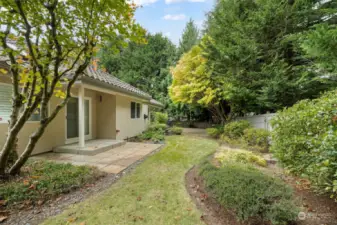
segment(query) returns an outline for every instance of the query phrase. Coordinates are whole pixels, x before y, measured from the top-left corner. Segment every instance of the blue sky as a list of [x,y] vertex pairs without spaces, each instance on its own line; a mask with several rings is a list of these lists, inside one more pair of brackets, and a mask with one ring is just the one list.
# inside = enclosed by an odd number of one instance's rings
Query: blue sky
[[174,44],[178,44],[183,30],[189,18],[193,19],[199,28],[202,28],[202,24],[205,19],[205,14],[212,9],[214,0],[133,0],[137,5],[141,5],[143,7],[138,8],[135,16],[137,21],[146,29],[150,32],[153,33],[161,32],[166,36],[171,39]]

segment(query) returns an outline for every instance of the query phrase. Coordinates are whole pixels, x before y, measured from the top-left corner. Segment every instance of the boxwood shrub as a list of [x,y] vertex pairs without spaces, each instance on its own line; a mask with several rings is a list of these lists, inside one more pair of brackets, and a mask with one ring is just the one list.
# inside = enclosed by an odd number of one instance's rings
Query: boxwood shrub
[[224,167],[217,168],[207,161],[200,167],[200,175],[204,178],[206,186],[220,204],[226,208],[235,212],[238,219],[242,221],[257,220],[262,224],[265,222],[271,222],[271,224],[287,224],[290,222],[295,220],[299,211],[292,199],[293,196],[292,189],[280,180],[266,175],[259,171],[255,167],[240,163],[226,163]]
[[224,167],[217,168],[207,161],[200,167],[200,175],[204,178],[206,186],[220,204],[226,208],[235,212],[238,219],[242,221],[258,220],[261,224],[265,222],[271,222],[271,224],[287,224],[290,222],[295,220],[299,211],[292,199],[293,198],[292,189],[279,179],[274,178],[264,174],[252,166],[240,163],[226,163]]
[[323,94],[320,98],[313,100],[303,100],[291,107],[279,112],[273,119],[271,123],[273,127],[272,138],[272,145],[271,149],[274,154],[291,172],[308,177],[311,181],[313,185],[323,192],[329,192],[332,197],[336,197],[337,191],[337,90]]

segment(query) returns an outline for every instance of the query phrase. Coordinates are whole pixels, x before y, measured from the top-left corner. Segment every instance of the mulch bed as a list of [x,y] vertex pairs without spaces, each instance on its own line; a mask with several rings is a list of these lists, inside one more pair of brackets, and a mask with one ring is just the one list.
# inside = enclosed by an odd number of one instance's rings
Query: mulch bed
[[[117,174],[108,174],[94,183],[68,193],[60,195],[53,199],[47,201],[42,204],[22,209],[17,208],[9,210],[0,210],[0,225],[35,225],[39,224],[48,218],[56,215],[62,213],[65,209],[71,205],[81,202],[94,195],[101,193],[107,189],[125,175],[131,172],[148,157],[156,153],[165,147],[163,146],[150,153],[143,158],[137,161],[128,167],[124,170]],[[1,222],[1,213],[6,213],[7,219]]]
[[[317,194],[312,192],[307,181],[302,179],[284,175],[282,170],[275,165],[270,165],[267,169],[263,169],[263,172],[279,177],[294,188],[294,193],[298,203],[305,215],[305,220],[299,220],[294,224],[301,225],[337,225],[337,203],[335,202],[327,196]],[[237,221],[234,212],[227,210],[218,203],[212,195],[208,193],[203,182],[203,178],[199,176],[197,167],[194,167],[188,171],[185,176],[186,189],[195,203],[197,207],[202,213],[201,219],[208,225],[243,225],[250,224],[262,225],[253,221],[248,221],[251,223],[242,223]]]

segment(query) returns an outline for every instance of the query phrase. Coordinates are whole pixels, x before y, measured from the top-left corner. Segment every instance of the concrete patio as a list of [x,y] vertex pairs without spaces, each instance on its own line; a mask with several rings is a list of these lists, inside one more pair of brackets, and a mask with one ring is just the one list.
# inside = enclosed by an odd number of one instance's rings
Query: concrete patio
[[105,172],[117,174],[128,167],[132,164],[141,159],[152,152],[162,147],[164,145],[158,144],[137,143],[131,142],[127,142],[126,144],[98,154],[94,155],[83,155],[64,153],[58,153],[54,152],[46,153],[38,155],[31,157],[32,159],[43,160],[49,160],[61,163],[70,163],[74,165],[87,165],[94,166]]
[[92,140],[86,141],[85,146],[81,147],[78,143],[70,144],[57,147],[53,150],[53,152],[62,153],[67,153],[83,155],[94,155],[116,148],[125,144],[126,142],[122,140],[119,140],[99,139],[97,140]]

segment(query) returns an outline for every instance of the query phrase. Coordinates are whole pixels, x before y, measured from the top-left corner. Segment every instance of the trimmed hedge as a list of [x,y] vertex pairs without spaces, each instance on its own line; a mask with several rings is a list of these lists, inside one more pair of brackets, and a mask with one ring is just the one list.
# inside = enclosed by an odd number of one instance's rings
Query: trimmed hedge
[[220,204],[226,208],[234,211],[238,219],[242,221],[256,220],[263,222],[270,222],[275,225],[284,224],[284,225],[296,219],[299,211],[292,199],[293,196],[292,189],[279,179],[274,178],[266,175],[261,172],[254,167],[240,163],[226,163],[226,165],[220,168],[217,168],[208,161],[201,165],[200,171],[200,175],[204,178],[206,186],[215,197]]
[[323,192],[329,192],[331,196],[336,198],[337,190],[337,91],[331,91],[314,100],[303,100],[291,107],[279,112],[271,121],[273,127],[272,138],[272,151],[277,158],[293,173],[309,178],[313,185]]

